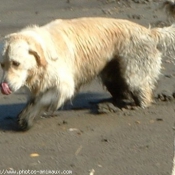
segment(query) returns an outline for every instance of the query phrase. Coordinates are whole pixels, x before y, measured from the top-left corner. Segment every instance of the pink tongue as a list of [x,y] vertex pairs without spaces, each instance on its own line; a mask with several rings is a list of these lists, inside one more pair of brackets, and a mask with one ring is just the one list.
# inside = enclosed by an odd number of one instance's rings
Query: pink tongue
[[9,87],[7,83],[1,83],[1,92],[6,95],[8,95],[12,93],[12,92]]

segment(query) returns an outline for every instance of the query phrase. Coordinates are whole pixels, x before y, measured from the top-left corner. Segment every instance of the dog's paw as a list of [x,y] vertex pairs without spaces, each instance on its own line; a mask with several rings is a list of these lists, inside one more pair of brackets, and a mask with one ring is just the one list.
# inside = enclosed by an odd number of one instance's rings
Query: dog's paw
[[29,120],[25,118],[19,117],[17,119],[18,130],[22,131],[26,131],[30,129],[32,126],[33,124],[34,123]]

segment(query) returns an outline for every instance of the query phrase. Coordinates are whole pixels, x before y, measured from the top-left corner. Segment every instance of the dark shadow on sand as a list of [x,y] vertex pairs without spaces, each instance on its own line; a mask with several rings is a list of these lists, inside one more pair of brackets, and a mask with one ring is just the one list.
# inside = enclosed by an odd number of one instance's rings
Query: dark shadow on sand
[[[91,113],[93,109],[95,111],[93,103],[94,104],[101,100],[109,97],[109,95],[100,93],[94,93],[88,92],[90,93],[81,93],[77,94],[73,100],[65,104],[60,110],[80,110],[89,109]],[[16,131],[18,130],[17,123],[17,116],[20,112],[25,106],[25,104],[24,103],[20,103],[18,104],[10,104],[0,105],[0,130],[7,131],[5,130],[12,131]],[[60,112],[58,111],[57,111],[58,113]]]
[[64,106],[62,110],[77,110],[90,109],[92,108],[92,104],[95,104],[102,100],[110,98],[110,95],[102,93],[97,93],[89,92],[87,93],[80,93],[76,95],[72,101],[67,102]]
[[5,105],[0,105],[0,130],[13,130],[13,131],[17,130],[17,126],[16,117],[20,111],[24,108],[25,104],[7,104]]

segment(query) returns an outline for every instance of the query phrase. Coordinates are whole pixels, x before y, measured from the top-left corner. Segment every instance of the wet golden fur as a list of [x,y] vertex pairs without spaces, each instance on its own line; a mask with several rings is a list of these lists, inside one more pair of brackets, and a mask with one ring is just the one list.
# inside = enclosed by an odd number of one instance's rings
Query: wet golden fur
[[[71,99],[83,84],[87,83],[97,76],[101,77],[103,83],[115,98],[124,90],[131,94],[137,105],[139,105],[144,108],[150,105],[152,101],[152,92],[159,77],[161,66],[161,55],[169,52],[170,40],[174,42],[175,28],[174,26],[161,29],[157,28],[153,29],[149,29],[132,22],[126,20],[103,18],[80,18],[69,20],[56,20],[44,26],[39,27],[37,26],[28,27],[16,33],[6,36],[4,40],[4,47],[3,56],[4,58],[3,65],[5,73],[3,81],[8,83],[12,91],[16,91],[22,86],[27,86],[30,90],[34,98],[30,104],[19,114],[19,123],[20,127],[25,129],[30,127],[34,118],[43,110],[55,110],[65,103],[65,101]],[[10,64],[15,60],[21,64],[17,68]],[[174,47],[171,47],[170,51],[174,52]],[[111,90],[112,86],[117,88]],[[126,87],[123,90],[120,86]],[[119,78],[121,83],[118,83]],[[119,91],[119,93],[114,93]]]

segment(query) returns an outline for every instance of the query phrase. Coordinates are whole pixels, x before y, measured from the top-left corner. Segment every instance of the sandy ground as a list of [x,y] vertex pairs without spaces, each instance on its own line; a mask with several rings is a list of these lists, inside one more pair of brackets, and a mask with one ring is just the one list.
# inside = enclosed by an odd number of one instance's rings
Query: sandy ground
[[[9,96],[4,96],[0,93],[0,175],[7,171],[23,170],[22,174],[26,174],[25,170],[33,170],[33,173],[40,174],[45,170],[58,170],[57,174],[88,175],[167,175],[171,174],[173,154],[173,133],[175,109],[173,96],[175,85],[175,72],[174,65],[168,58],[164,58],[163,62],[161,79],[156,90],[155,95],[159,94],[164,101],[155,100],[157,102],[147,109],[129,110],[124,110],[114,113],[110,113],[98,115],[94,113],[94,108],[90,103],[110,96],[96,80],[89,85],[83,88],[76,98],[68,105],[59,111],[57,116],[38,120],[32,129],[24,133],[15,131],[15,118],[26,102],[25,91],[22,89],[16,93]],[[0,0],[0,38],[9,33],[14,32],[28,25],[35,24],[41,25],[57,18],[70,18],[86,16],[102,16],[129,19],[145,26],[158,24],[162,25],[166,20],[166,14],[160,7],[160,0],[127,0],[120,1],[114,0],[46,0],[39,0],[35,1],[27,0],[23,1],[19,0]],[[0,75],[3,73],[0,69]],[[51,173],[46,172],[42,174]],[[10,174],[16,174],[15,172]]]

